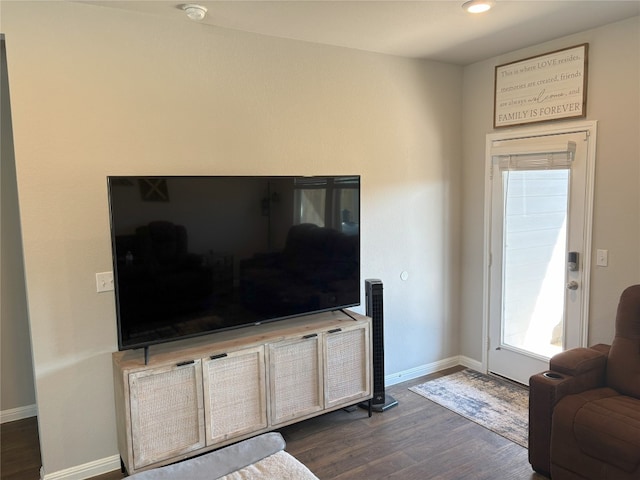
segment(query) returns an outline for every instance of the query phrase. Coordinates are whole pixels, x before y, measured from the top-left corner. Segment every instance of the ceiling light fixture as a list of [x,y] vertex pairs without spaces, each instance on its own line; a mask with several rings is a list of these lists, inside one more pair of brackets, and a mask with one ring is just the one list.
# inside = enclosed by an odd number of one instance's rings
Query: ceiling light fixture
[[203,6],[195,4],[186,4],[182,5],[182,9],[186,14],[188,18],[194,21],[202,21],[205,17],[207,12],[207,8]]
[[465,2],[462,6],[462,8],[469,13],[482,13],[487,11],[491,9],[494,3],[493,1],[481,0],[472,0]]

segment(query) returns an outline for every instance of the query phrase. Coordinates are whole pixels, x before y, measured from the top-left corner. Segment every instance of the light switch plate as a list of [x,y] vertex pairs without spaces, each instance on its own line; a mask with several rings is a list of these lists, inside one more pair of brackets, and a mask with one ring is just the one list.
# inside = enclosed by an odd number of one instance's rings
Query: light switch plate
[[597,249],[596,254],[596,264],[599,266],[608,266],[608,250],[604,249]]
[[109,271],[111,272],[106,272],[96,273],[96,287],[98,293],[102,292],[113,291],[114,289],[114,283],[113,272]]

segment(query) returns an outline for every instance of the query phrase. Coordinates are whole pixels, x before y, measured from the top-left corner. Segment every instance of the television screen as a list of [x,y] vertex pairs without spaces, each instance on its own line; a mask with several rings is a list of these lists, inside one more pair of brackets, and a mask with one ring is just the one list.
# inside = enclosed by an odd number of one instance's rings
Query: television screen
[[360,176],[291,177],[287,176],[208,176],[120,177],[108,179],[119,350],[128,349],[301,315],[350,307],[360,304]]

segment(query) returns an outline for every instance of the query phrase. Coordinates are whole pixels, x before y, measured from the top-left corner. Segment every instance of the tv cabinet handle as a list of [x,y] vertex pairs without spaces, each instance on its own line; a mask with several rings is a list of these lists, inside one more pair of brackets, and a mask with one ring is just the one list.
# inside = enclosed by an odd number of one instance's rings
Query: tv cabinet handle
[[317,333],[312,334],[305,335],[301,338],[306,339],[313,338],[318,336]]
[[341,328],[337,328],[335,329],[329,330],[328,332],[329,334],[341,332],[342,330]]
[[188,360],[190,361],[185,361],[177,363],[176,366],[179,367],[185,366],[187,365],[194,364],[195,362],[195,360]]
[[227,353],[221,353],[223,354],[214,355],[210,356],[210,360],[213,360],[223,358],[228,356]]

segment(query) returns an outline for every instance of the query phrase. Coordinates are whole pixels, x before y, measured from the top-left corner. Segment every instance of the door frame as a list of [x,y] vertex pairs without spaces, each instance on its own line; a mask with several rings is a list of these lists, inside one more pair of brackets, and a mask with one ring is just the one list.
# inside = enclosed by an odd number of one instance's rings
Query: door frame
[[582,316],[580,328],[580,346],[587,346],[588,340],[590,288],[592,245],[593,202],[594,192],[596,151],[597,121],[591,120],[514,129],[506,129],[502,131],[494,131],[486,135],[485,144],[484,206],[483,282],[482,335],[482,372],[489,373],[488,359],[489,345],[490,297],[491,233],[492,190],[491,167],[492,162],[491,147],[493,141],[514,139],[527,137],[587,132],[588,140],[588,150],[587,154],[585,203],[583,212],[584,218],[584,251],[582,255],[581,266],[584,271],[582,306],[581,304]]

